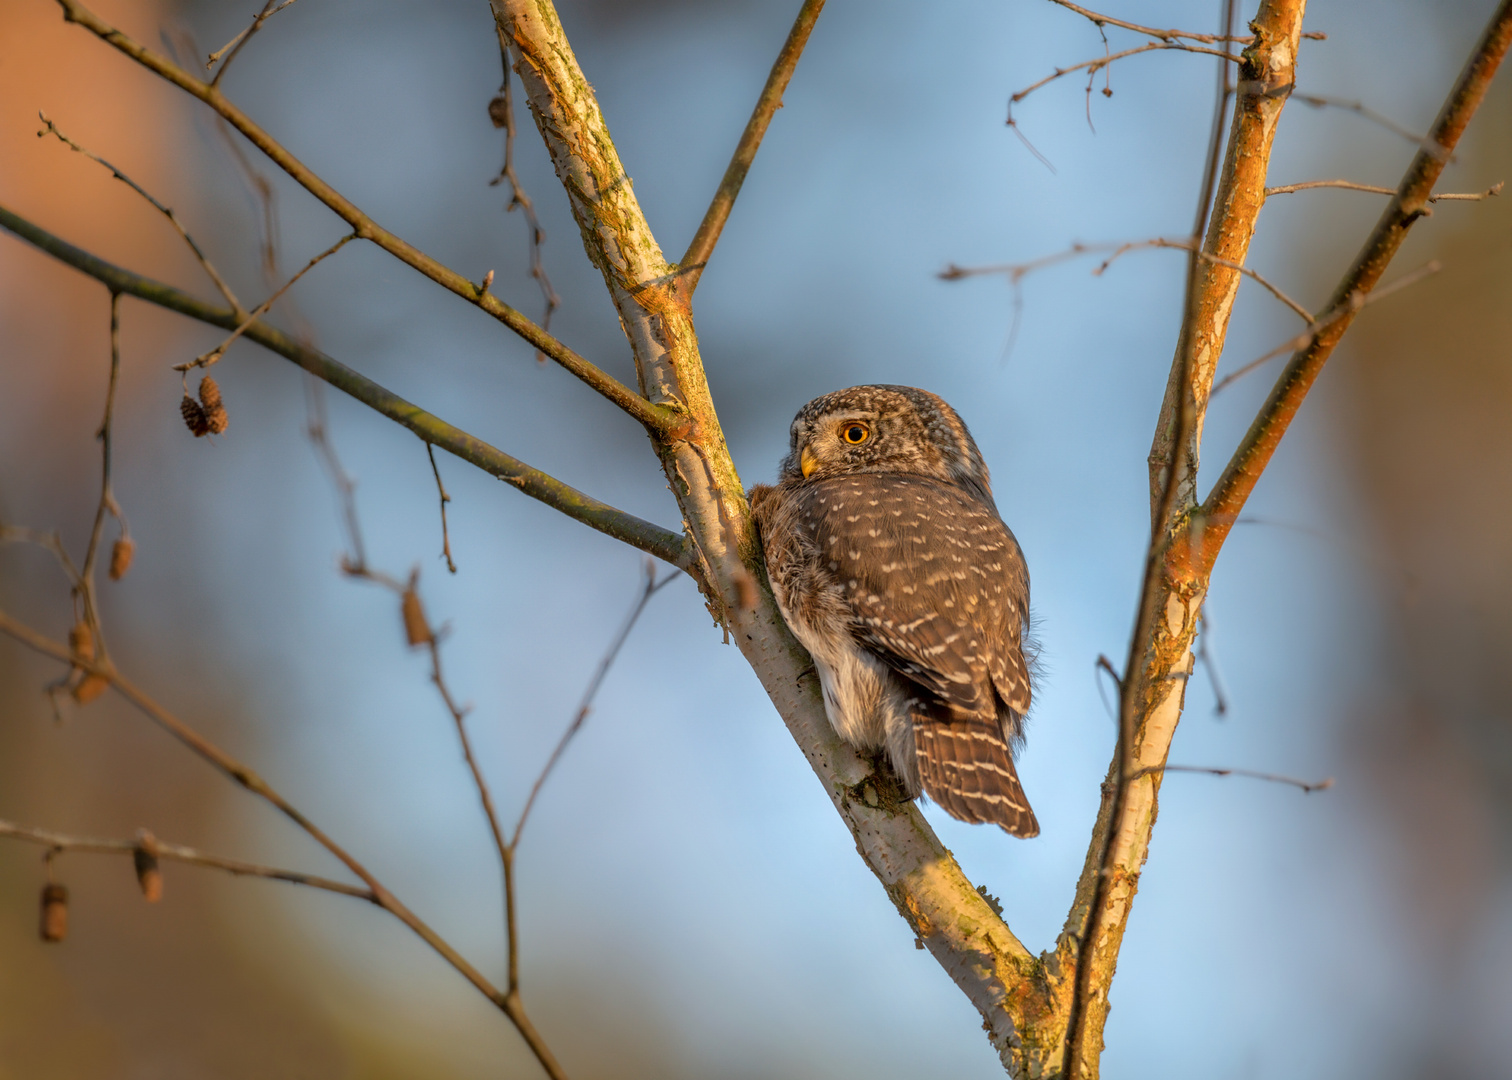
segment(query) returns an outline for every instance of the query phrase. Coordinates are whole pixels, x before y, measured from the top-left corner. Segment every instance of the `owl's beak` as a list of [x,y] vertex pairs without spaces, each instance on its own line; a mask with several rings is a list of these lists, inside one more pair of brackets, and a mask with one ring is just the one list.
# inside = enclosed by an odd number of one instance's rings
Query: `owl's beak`
[[800,465],[803,477],[806,479],[816,470],[819,465],[819,461],[806,444],[801,450],[800,459]]

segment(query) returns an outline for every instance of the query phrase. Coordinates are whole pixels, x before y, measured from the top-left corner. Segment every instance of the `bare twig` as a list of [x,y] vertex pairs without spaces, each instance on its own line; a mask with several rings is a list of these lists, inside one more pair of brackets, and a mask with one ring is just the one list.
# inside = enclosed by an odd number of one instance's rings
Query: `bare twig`
[[1159,765],[1141,769],[1127,777],[1131,781],[1144,776],[1175,772],[1196,773],[1222,777],[1235,776],[1250,778],[1297,787],[1305,793],[1330,789],[1336,783],[1331,777],[1318,781],[1305,781],[1283,775],[1236,768],[1192,766],[1184,765]]
[[1131,56],[1154,51],[1181,51],[1216,56],[1232,62],[1237,62],[1237,57],[1230,53],[1202,45],[1178,41],[1153,41],[1142,45],[1099,57],[1063,68],[1056,67],[1051,74],[1012,94],[1009,101],[1008,125],[1014,125],[1012,107],[1034,92],[1055,81],[1077,71],[1086,70],[1090,76],[1118,61]]
[[434,448],[432,444],[426,443],[427,452],[436,482],[438,491],[440,508],[440,515],[443,538],[443,555],[450,573],[457,574],[457,569],[450,550],[446,508],[451,499],[444,486],[434,454]]
[[355,232],[344,236],[329,248],[314,257],[301,269],[247,316],[228,337],[211,350],[188,363],[173,366],[173,370],[184,372],[197,368],[207,367],[218,362],[229,348],[239,338],[260,318],[306,273],[326,258],[332,255],[350,241],[358,238]]
[[110,171],[113,177],[119,180],[136,192],[167,218],[186,243],[216,288],[236,313],[245,316],[245,311],[238,299],[202,250],[170,208],[162,203],[144,188],[115,166],[67,137],[45,113],[39,111],[39,117],[45,126],[44,130],[38,132],[39,137],[50,133],[70,148],[98,163]]
[[[261,865],[210,854],[188,847],[156,840],[153,851],[158,858],[225,871],[236,876],[252,876],[293,883],[378,903],[377,897],[371,889],[297,871]],[[56,852],[67,852],[132,856],[141,846],[141,840],[113,840],[72,836],[0,820],[0,837],[43,845]]]
[[209,55],[205,66],[207,71],[215,65],[216,61],[230,49],[230,54],[212,80],[211,85],[217,86],[227,69],[252,36],[256,34],[268,18],[291,5],[296,0],[266,0],[264,7],[255,17],[253,22],[219,50]]
[[538,795],[570,742],[582,728],[591,710],[593,701],[610,669],[649,601],[659,590],[678,575],[672,574],[657,581],[653,565],[648,561],[646,568],[646,579],[638,598],[592,676],[575,715],[537,778],[525,803],[515,827],[510,843],[511,848],[517,847],[524,827]]
[[1425,153],[1444,163],[1452,161],[1452,149],[1436,141],[1430,136],[1424,136],[1398,125],[1387,117],[1357,101],[1352,101],[1321,95],[1297,94],[1293,96],[1299,101],[1314,108],[1332,107],[1352,112],[1415,144]]
[[[1129,22],[1092,11],[1068,0],[1050,0],[1055,3],[1085,17],[1100,29],[1105,26],[1112,26],[1142,34],[1166,42],[1174,42],[1184,40],[1212,44],[1224,43],[1249,44],[1254,41],[1253,36],[1217,35],[1170,29],[1163,30]],[[1327,40],[1327,34],[1316,32],[1302,34],[1302,39]]]
[[[290,360],[318,378],[413,431],[421,439],[443,449],[583,523],[683,569],[691,565],[692,558],[686,538],[596,500],[443,421],[314,348],[258,320],[244,335]],[[0,206],[0,226],[62,261],[103,282],[108,287],[224,329],[234,329],[241,323],[235,314],[222,308],[215,308],[175,288],[120,268],[76,247]]]
[[80,0],[57,0],[67,20],[82,26],[130,58],[207,104],[301,185],[351,226],[356,235],[373,243],[452,292],[485,311],[655,433],[670,436],[684,429],[685,421],[676,407],[654,404],[566,346],[522,314],[462,274],[448,268],[383,227],[318,176],[225,97],[219,88],[199,79],[165,57],[148,49],[91,12]]
[[[1199,405],[1196,392],[1198,324],[1205,300],[1203,241],[1219,180],[1224,140],[1223,124],[1232,90],[1227,68],[1234,17],[1234,0],[1221,2],[1224,42],[1217,71],[1216,99],[1199,198],[1190,239],[1182,316],[1170,386],[1175,395],[1175,423],[1163,485],[1153,513],[1134,628],[1120,688],[1118,726],[1110,790],[1104,797],[1108,807],[1107,825],[1099,839],[1096,826],[1087,865],[1096,867],[1085,917],[1076,934],[1076,962],[1064,1044],[1063,1074],[1080,1075],[1086,1058],[1097,1058],[1097,1050],[1088,1048],[1088,1032],[1101,1029],[1089,1024],[1094,976],[1094,953],[1099,947],[1117,949],[1116,941],[1101,945],[1107,936],[1103,927],[1127,804],[1129,764],[1143,711],[1141,671],[1155,639],[1164,583],[1161,568],[1170,524],[1178,506],[1187,470],[1196,466],[1189,459],[1188,444],[1197,428]],[[1226,188],[1234,183],[1233,155],[1224,179]],[[1258,31],[1267,14],[1264,6],[1255,24]],[[1236,116],[1235,140],[1240,136],[1241,122]],[[1106,985],[1099,1005],[1106,1011]]]
[[679,264],[687,293],[692,294],[717,243],[772,118],[782,105],[782,99],[814,26],[824,6],[825,0],[805,0],[775,61],[712,201]]
[[387,890],[362,864],[251,769],[232,757],[136,687],[117,671],[75,656],[66,645],[53,641],[0,611],[0,632],[41,654],[84,669],[109,681],[120,695],[185,746],[242,787],[270,803],[326,849],[368,886],[375,902],[404,923],[491,1000],[500,1003],[502,996],[471,964]]
[[101,486],[96,512],[83,562],[79,572],[77,589],[81,594],[90,624],[95,634],[96,655],[103,661],[107,655],[99,616],[96,591],[95,571],[106,519],[111,514],[121,521],[119,508],[113,493],[112,480],[114,404],[119,380],[120,364],[120,326],[119,321],[120,293],[112,290],[110,313],[110,368],[102,422],[96,434],[101,444]]
[[[1266,188],[1265,195],[1270,196],[1320,188],[1334,188],[1352,190],[1385,195],[1395,195],[1395,189],[1362,184],[1340,179],[1303,182],[1295,184]],[[1499,195],[1504,187],[1504,180],[1481,192],[1463,193],[1443,193],[1433,194],[1428,197],[1428,202],[1451,201],[1479,201]]]
[[1210,393],[1215,395],[1229,385],[1260,367],[1268,361],[1285,353],[1307,348],[1339,323],[1350,319],[1364,307],[1412,285],[1437,272],[1443,267],[1436,259],[1390,284],[1369,293],[1353,292],[1346,297],[1345,301],[1318,319],[1310,328],[1244,365],[1217,382]]
[[1145,249],[1170,249],[1194,253],[1202,261],[1233,270],[1258,283],[1310,325],[1315,321],[1312,314],[1273,283],[1252,269],[1235,262],[1202,250],[1200,244],[1189,239],[1153,238],[1119,244],[1094,244],[1074,243],[1067,250],[1022,263],[969,267],[950,264],[937,275],[942,280],[953,281],[976,276],[1004,275],[1016,289],[1023,277],[1040,269],[1084,255],[1110,253],[1106,259],[1091,272],[1099,277],[1118,259],[1128,252]]
[[[510,192],[506,213],[520,208],[527,224],[530,275],[538,282],[546,307],[540,327],[549,332],[552,316],[561,301],[545,271],[541,250],[547,235],[540,224],[532,201],[521,184],[514,166],[516,128],[513,104],[513,82],[509,68],[508,44],[496,17],[496,26],[503,69],[503,77],[499,94],[489,104],[490,117],[496,127],[502,127],[505,132],[504,162],[500,173],[490,183],[490,187],[508,181]],[[537,362],[544,362],[546,356],[538,350],[536,356]]]
[[1197,639],[1197,658],[1203,665],[1208,674],[1211,687],[1215,699],[1214,714],[1220,717],[1227,715],[1229,704],[1221,676],[1211,652],[1209,638],[1212,624],[1205,603],[1199,617],[1200,627]]

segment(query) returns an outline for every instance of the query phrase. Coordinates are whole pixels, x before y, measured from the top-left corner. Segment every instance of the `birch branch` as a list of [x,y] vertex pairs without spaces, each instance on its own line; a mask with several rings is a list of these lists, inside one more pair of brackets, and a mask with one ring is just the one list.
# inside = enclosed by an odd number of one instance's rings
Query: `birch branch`
[[[260,320],[248,326],[244,335],[410,430],[425,441],[473,465],[576,520],[685,570],[692,564],[685,538],[588,496],[421,409],[345,365]],[[242,322],[232,310],[211,306],[173,287],[128,271],[84,251],[0,206],[0,225],[36,247],[102,282],[113,292],[128,294],[215,326],[234,331]]]
[[632,344],[641,384],[653,402],[677,402],[691,420],[686,438],[671,444],[654,440],[696,546],[708,608],[745,655],[856,841],[859,852],[922,943],[979,1010],[993,1045],[1014,1074],[1026,1074],[1035,1041],[1045,1036],[1036,1027],[1044,970],[968,880],[910,801],[835,735],[824,712],[810,659],[787,630],[764,583],[764,573],[742,486],[728,454],[703,372],[686,290],[644,220],[590,85],[579,67],[552,4],[543,0],[493,0],[495,13],[504,28],[535,120],[565,188],[590,260],[600,269]]

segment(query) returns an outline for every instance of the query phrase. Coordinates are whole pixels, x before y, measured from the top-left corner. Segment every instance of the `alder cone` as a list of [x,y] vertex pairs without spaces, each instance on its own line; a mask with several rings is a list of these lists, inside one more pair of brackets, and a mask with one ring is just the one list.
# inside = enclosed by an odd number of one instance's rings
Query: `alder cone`
[[207,431],[214,434],[222,434],[228,426],[228,417],[218,385],[212,377],[207,376],[201,380],[199,395]]
[[100,675],[92,673],[86,673],[70,692],[73,697],[80,705],[88,704],[102,695],[109,686],[109,680]]
[[129,536],[123,535],[117,539],[113,545],[108,573],[110,579],[116,581],[121,580],[129,570],[134,556],[134,543]]
[[505,128],[508,122],[509,104],[508,100],[503,94],[493,97],[488,106],[488,115],[495,128]]
[[86,661],[92,661],[95,656],[95,650],[92,633],[86,621],[80,620],[69,631],[68,638],[71,652],[76,657]]
[[41,939],[46,942],[61,942],[66,938],[68,927],[68,890],[64,885],[49,883],[42,888],[39,932]]
[[181,401],[181,413],[188,428],[195,437],[200,437],[206,435],[210,429],[204,410],[198,401],[186,394]]
[[401,608],[407,643],[413,647],[429,643],[432,637],[418,594],[414,588],[410,587],[403,592]]

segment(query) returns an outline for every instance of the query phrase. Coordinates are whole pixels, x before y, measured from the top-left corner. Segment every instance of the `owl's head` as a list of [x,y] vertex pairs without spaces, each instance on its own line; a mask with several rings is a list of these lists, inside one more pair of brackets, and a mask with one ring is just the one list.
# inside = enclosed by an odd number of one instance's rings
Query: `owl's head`
[[781,465],[783,479],[817,480],[857,473],[882,473],[926,476],[975,489],[990,500],[989,474],[978,447],[958,414],[937,395],[912,387],[888,385],[862,385],[818,397],[800,409],[792,424],[790,452]]

